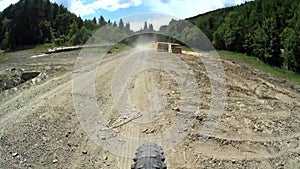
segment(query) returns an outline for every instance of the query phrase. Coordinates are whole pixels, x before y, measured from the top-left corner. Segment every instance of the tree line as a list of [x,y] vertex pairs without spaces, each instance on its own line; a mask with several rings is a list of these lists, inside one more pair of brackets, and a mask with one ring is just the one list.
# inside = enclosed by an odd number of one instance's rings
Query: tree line
[[256,57],[268,64],[279,67],[288,69],[296,72],[300,72],[300,2],[297,0],[286,0],[282,1],[278,0],[256,0],[254,1],[248,2],[239,6],[221,9],[186,19],[201,29],[213,43],[216,49],[233,51],[234,52],[246,53],[248,55]]
[[[13,49],[27,45],[34,45],[48,43],[54,43],[58,45],[73,45],[82,44],[86,42],[96,30],[106,25],[110,26],[112,31],[116,32],[120,30],[124,32],[131,32],[130,27],[130,23],[124,23],[122,19],[118,23],[105,20],[102,15],[98,20],[95,17],[92,19],[83,20],[67,10],[64,6],[52,3],[48,0],[21,0],[17,3],[10,6],[0,13],[0,45],[1,49]],[[118,36],[118,33],[111,33],[112,36]]]

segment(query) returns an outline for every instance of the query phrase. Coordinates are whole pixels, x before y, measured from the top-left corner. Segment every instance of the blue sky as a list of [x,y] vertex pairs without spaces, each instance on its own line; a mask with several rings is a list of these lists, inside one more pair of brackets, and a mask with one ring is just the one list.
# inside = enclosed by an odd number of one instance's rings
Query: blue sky
[[[94,17],[99,18],[102,14],[107,21],[109,19],[113,21],[124,17],[141,13],[155,12],[159,13],[166,14],[175,18],[183,19],[223,7],[237,5],[249,0],[50,0],[51,2],[55,2],[59,4],[62,4],[66,7],[72,12],[84,19],[90,19]],[[12,3],[18,2],[18,0],[0,0],[0,11],[1,11]],[[165,24],[164,22],[159,24]],[[167,21],[167,19],[164,20]]]
[[125,16],[132,15],[137,13],[150,12],[158,12],[163,13],[177,17],[182,19],[193,16],[226,6],[230,6],[240,4],[246,0],[51,0],[52,2],[56,2],[65,6],[70,10],[80,16],[84,18],[92,18],[95,16],[103,15],[107,19],[115,20]]

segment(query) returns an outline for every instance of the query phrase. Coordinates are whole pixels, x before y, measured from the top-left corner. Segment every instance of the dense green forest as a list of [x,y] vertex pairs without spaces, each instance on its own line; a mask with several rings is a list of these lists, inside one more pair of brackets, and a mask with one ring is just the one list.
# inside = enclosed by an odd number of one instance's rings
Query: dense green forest
[[92,34],[101,27],[107,25],[111,27],[111,29],[107,29],[107,33],[113,36],[119,36],[120,32],[117,30],[122,30],[122,32],[131,32],[129,23],[124,23],[121,19],[118,24],[116,22],[106,21],[103,16],[99,16],[98,22],[95,17],[91,20],[83,20],[67,10],[64,6],[52,3],[48,0],[21,0],[17,3],[10,6],[0,13],[0,43],[1,49],[15,49],[15,48],[27,45],[34,45],[46,43],[54,43],[58,45],[76,45],[85,43]]
[[259,58],[266,63],[274,66],[281,67],[300,73],[300,4],[299,0],[255,0],[236,7],[225,8],[214,11],[187,19],[201,29],[213,43],[216,49],[227,50],[242,53]]

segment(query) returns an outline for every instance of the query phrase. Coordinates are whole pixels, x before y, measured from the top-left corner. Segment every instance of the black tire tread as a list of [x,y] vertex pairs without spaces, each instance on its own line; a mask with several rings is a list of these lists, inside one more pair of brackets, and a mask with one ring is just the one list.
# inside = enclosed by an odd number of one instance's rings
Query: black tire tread
[[161,147],[154,143],[144,143],[144,144],[140,146],[135,154],[136,155],[134,159],[134,164],[132,164],[131,169],[167,169],[167,167],[165,163],[164,153]]

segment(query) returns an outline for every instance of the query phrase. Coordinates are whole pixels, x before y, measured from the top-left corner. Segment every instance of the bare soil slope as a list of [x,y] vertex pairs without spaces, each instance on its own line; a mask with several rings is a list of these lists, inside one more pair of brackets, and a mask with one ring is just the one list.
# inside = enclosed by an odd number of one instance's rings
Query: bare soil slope
[[[283,80],[273,78],[264,73],[229,59],[221,57],[226,75],[227,96],[225,110],[219,123],[213,135],[205,142],[198,140],[210,107],[211,97],[210,81],[205,68],[201,63],[201,59],[191,55],[175,55],[151,52],[146,55],[155,59],[161,59],[165,54],[177,57],[186,62],[194,74],[199,87],[199,95],[201,102],[199,109],[194,115],[196,122],[186,137],[176,146],[172,150],[165,152],[167,168],[182,169],[209,168],[282,168],[294,169],[300,166],[300,91],[298,87]],[[76,114],[73,102],[72,77],[74,66],[78,52],[70,52],[45,55],[37,55],[32,57],[32,53],[28,53],[20,51],[0,62],[1,71],[15,67],[30,71],[42,72],[35,78],[10,89],[5,90],[0,93],[0,168],[112,168],[130,168],[133,159],[118,156],[106,151],[92,140],[82,128]],[[179,87],[172,77],[165,72],[154,69],[144,71],[135,76],[128,91],[129,97],[135,108],[141,111],[150,110],[152,105],[159,106],[166,103],[159,120],[149,124],[137,125],[132,121],[124,122],[129,119],[119,116],[111,96],[112,80],[115,72],[127,56],[132,55],[132,50],[107,55],[97,70],[96,79],[96,96],[97,104],[105,110],[104,116],[109,123],[109,127],[113,127],[121,133],[130,137],[145,138],[158,134],[168,129],[176,117],[181,97]],[[138,64],[147,64],[144,59],[136,56]],[[157,94],[151,95],[152,90],[158,90]],[[164,142],[161,146],[164,148]]]

